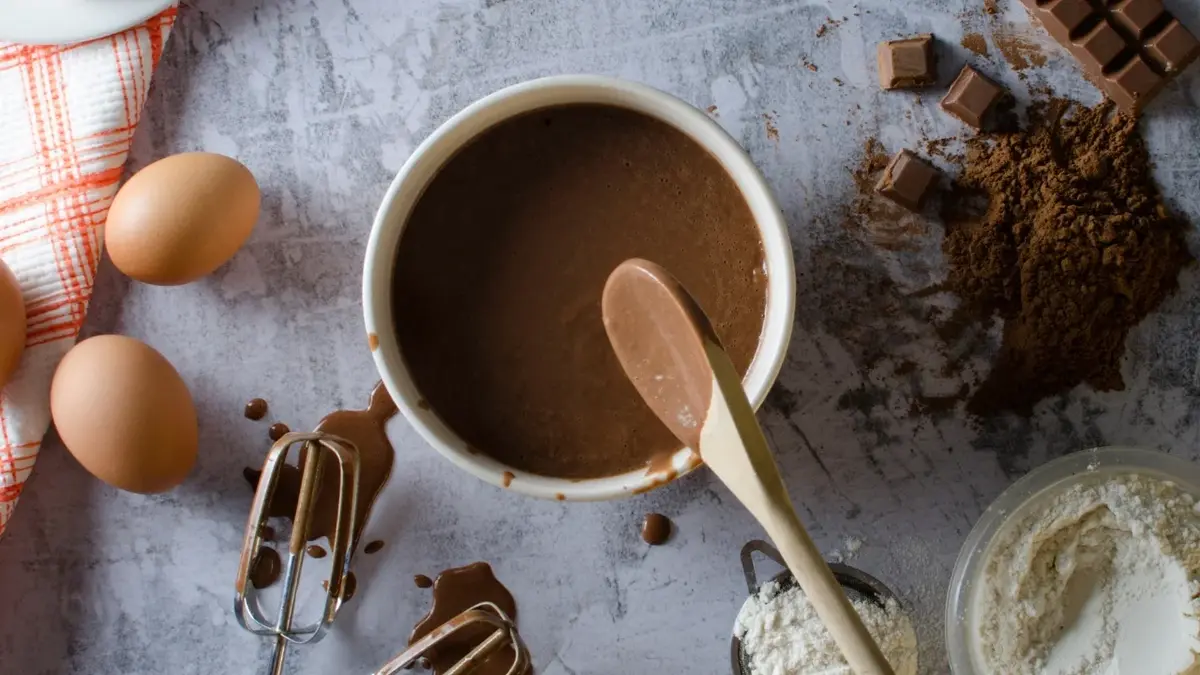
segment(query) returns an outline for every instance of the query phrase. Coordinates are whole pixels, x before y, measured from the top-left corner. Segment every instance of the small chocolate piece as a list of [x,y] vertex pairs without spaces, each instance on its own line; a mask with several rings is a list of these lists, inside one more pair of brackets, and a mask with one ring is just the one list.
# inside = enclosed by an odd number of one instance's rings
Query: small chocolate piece
[[349,572],[344,578],[343,587],[343,602],[347,602],[352,599],[356,592],[357,588],[357,578],[353,572]]
[[282,568],[280,556],[274,549],[267,547],[261,547],[256,554],[250,569],[249,579],[253,587],[257,589],[262,589],[270,586],[279,578]]
[[938,175],[937,169],[907,149],[898,152],[885,169],[876,187],[877,192],[911,211],[919,212],[926,196],[935,182]]
[[260,535],[264,541],[271,542],[275,541],[276,537],[276,532],[274,528],[268,525],[262,525],[260,528]]
[[433,586],[433,580],[426,575],[418,574],[414,576],[414,584],[419,588],[426,589]]
[[933,37],[930,33],[911,38],[880,43],[877,48],[877,61],[881,88],[888,90],[900,88],[912,88],[928,86],[936,83],[937,77],[936,57],[933,47]]
[[290,432],[290,428],[284,423],[279,422],[272,424],[268,431],[269,438],[273,441],[277,441],[285,435]]
[[263,398],[255,398],[246,403],[244,410],[244,416],[248,419],[256,421],[261,420],[266,414],[268,410],[268,404]]
[[947,94],[941,101],[941,107],[947,112],[973,128],[982,129],[985,115],[1003,93],[1003,89],[969,65],[965,65],[952,84]]
[[326,550],[322,547],[314,544],[307,547],[306,551],[309,556],[315,559],[319,559],[324,558],[327,554]]
[[1090,78],[1125,112],[1136,115],[1169,80],[1200,55],[1200,44],[1195,36],[1166,10],[1160,0],[1022,0],[1032,17],[1038,20],[1054,38],[1074,55]]
[[672,527],[671,521],[666,516],[656,513],[650,513],[645,515],[643,522],[641,534],[644,541],[648,544],[657,546],[666,542],[670,535]]
[[366,544],[363,550],[365,554],[373,554],[378,552],[383,549],[386,543],[381,540],[375,540]]

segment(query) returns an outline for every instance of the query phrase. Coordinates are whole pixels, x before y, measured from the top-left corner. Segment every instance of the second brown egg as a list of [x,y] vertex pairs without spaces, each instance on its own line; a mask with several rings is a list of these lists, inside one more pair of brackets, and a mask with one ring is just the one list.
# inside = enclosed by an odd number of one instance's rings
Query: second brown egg
[[134,280],[157,285],[176,285],[188,283],[207,275],[232,258],[250,235],[259,214],[261,196],[257,183],[249,170],[234,159],[214,153],[191,152],[174,155],[158,160],[134,174],[118,192],[109,210],[106,226],[105,246],[116,267]]

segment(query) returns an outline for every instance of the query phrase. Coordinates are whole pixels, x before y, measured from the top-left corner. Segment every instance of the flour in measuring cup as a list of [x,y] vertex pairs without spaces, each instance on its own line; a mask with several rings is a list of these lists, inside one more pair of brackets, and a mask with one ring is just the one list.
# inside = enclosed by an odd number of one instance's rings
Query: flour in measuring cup
[[[850,668],[811,604],[798,586],[783,589],[779,583],[772,581],[763,584],[758,593],[748,598],[739,612],[734,631],[744,647],[750,675],[851,675]],[[888,599],[883,607],[857,598],[852,604],[897,675],[916,675],[918,657],[916,635],[909,617],[894,599]]]

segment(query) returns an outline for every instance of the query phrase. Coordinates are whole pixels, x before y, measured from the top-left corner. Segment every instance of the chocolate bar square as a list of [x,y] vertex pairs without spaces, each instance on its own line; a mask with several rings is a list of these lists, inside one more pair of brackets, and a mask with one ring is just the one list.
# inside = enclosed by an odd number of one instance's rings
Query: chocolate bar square
[[1086,0],[1058,0],[1044,6],[1042,11],[1053,20],[1043,22],[1044,27],[1060,42],[1070,42],[1070,33],[1074,31],[1093,13],[1093,6]]
[[1161,0],[1124,0],[1111,9],[1111,15],[1117,23],[1139,40],[1145,38],[1149,28],[1166,11]]
[[1088,33],[1082,36],[1073,42],[1075,55],[1087,67],[1093,71],[1101,71],[1112,62],[1126,48],[1126,42],[1119,32],[1106,21],[1101,21]]
[[1122,108],[1128,110],[1138,110],[1161,89],[1166,80],[1155,72],[1140,55],[1135,55],[1131,61],[1105,78],[1109,97]]
[[1180,24],[1178,20],[1172,19],[1160,32],[1145,43],[1146,54],[1159,65],[1165,72],[1173,74],[1179,72],[1200,55],[1200,41],[1187,29]]
[[877,59],[881,89],[885,90],[921,87],[935,84],[937,79],[936,58],[933,48],[933,35],[925,34],[911,38],[880,43],[877,48]]
[[982,129],[986,114],[1004,92],[1001,87],[968,65],[964,66],[941,102],[941,107],[947,112],[967,124],[977,129]]
[[905,148],[899,152],[889,163],[875,188],[878,193],[911,211],[919,212],[926,196],[935,182],[939,174],[937,169]]

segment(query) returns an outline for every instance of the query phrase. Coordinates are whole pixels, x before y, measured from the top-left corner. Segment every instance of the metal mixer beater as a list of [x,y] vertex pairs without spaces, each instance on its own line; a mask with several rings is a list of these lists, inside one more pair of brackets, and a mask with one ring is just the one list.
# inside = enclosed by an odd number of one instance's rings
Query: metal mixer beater
[[[253,500],[244,538],[236,584],[234,612],[240,626],[255,634],[274,638],[275,646],[270,669],[272,675],[282,674],[287,645],[314,643],[322,638],[345,601],[356,521],[360,466],[357,452],[353,445],[341,438],[320,432],[307,433],[289,433],[280,438],[268,452]],[[283,571],[282,599],[273,619],[265,617],[254,592],[247,593],[253,561],[263,543],[271,501],[275,495],[292,446],[299,446],[300,482]],[[330,540],[332,567],[323,609],[316,623],[298,627],[292,625],[306,545],[321,482],[327,461],[336,461],[338,477],[335,527]]]
[[[246,527],[236,583],[235,616],[242,627],[255,634],[275,639],[270,674],[281,675],[288,645],[315,643],[323,637],[352,590],[348,582],[355,538],[361,467],[357,450],[350,441],[325,433],[287,433],[269,449],[257,486]],[[445,622],[385,664],[375,675],[392,675],[434,653],[439,644],[461,635],[462,631],[477,631],[485,637],[458,661],[445,670],[442,675],[467,675],[486,661],[504,648],[510,646],[514,656],[507,675],[522,675],[530,670],[530,656],[511,619],[498,605],[484,601]],[[273,618],[268,618],[260,605],[258,595],[250,582],[252,566],[263,542],[271,507],[293,446],[298,447],[299,485],[282,575],[282,598]],[[330,541],[332,565],[322,612],[315,623],[299,626],[293,625],[303,561],[323,477],[334,474],[325,470],[329,461],[336,461],[337,503],[335,524]]]

